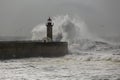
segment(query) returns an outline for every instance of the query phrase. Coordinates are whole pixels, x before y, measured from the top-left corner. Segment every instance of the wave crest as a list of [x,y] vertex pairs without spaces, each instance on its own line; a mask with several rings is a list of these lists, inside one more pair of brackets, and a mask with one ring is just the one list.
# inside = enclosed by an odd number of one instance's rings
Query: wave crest
[[[93,35],[89,32],[86,24],[81,19],[77,17],[78,18],[74,17],[70,17],[69,15],[64,15],[66,16],[58,16],[53,18],[54,27],[53,28],[53,40],[56,41],[67,41],[69,44],[69,52],[73,54],[79,54],[79,56],[82,52],[80,51],[92,51],[90,50],[95,51],[111,51],[115,49],[120,49],[120,46],[112,45],[102,39],[99,38],[94,35]],[[32,40],[41,40],[45,38],[46,36],[46,28],[45,24],[41,24],[37,26],[32,30],[33,37],[32,35]],[[92,56],[84,56],[84,59],[89,60],[97,59],[104,60],[116,60],[120,61],[119,60],[115,58],[117,57],[112,56],[102,57],[103,56],[99,57],[101,56],[96,57],[92,55]],[[119,53],[120,51],[117,51],[115,54]],[[86,54],[89,55],[90,55],[90,53]],[[108,52],[107,56],[109,54]],[[83,54],[85,55],[85,53]],[[96,55],[95,53],[94,55]],[[104,55],[103,53],[102,55]]]

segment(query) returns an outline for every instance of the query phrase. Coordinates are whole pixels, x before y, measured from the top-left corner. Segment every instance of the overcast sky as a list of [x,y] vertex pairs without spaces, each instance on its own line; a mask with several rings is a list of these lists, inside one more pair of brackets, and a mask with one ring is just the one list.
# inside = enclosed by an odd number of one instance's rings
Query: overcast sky
[[90,31],[91,32],[99,36],[120,36],[120,0],[0,0],[0,36],[31,36],[31,32],[33,28],[34,27],[39,24],[45,22],[48,16],[65,15],[67,14],[72,15],[77,15],[83,19],[87,25]]

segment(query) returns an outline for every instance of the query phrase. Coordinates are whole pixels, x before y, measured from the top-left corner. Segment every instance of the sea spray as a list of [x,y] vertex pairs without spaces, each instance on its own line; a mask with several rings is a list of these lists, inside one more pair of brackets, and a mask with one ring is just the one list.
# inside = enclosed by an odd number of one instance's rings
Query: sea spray
[[[54,27],[53,28],[54,41],[58,40],[63,41],[69,41],[71,44],[71,42],[79,40],[83,38],[91,38],[91,36],[89,32],[85,23],[79,19],[69,17],[68,15],[64,16],[58,16],[53,18]],[[46,27],[45,23],[43,24],[41,24],[37,26],[32,30],[33,36],[32,35],[32,40],[36,40],[43,39],[45,36],[46,38]]]
[[[53,31],[53,40],[56,41],[67,41],[69,43],[69,47],[74,47],[72,46],[80,44],[80,40],[89,40],[91,39],[92,41],[93,37],[88,30],[86,24],[81,20],[77,18],[73,17],[74,18],[67,16],[69,15],[64,15],[66,16],[58,16],[53,18],[53,24],[54,22]],[[46,26],[45,24],[41,24],[37,26],[32,30],[33,37],[32,35],[32,40],[41,40],[45,38],[46,36]]]
[[[85,61],[89,61],[93,60],[97,61],[101,60],[110,61],[118,61],[119,63],[120,59],[119,61],[119,56],[117,55],[112,55],[115,54],[120,54],[120,51],[114,52],[116,53],[108,52],[105,51],[111,51],[115,50],[116,51],[118,49],[119,50],[119,47],[114,46],[108,43],[102,39],[101,39],[90,33],[87,26],[84,21],[83,21],[80,19],[75,17],[71,17],[67,15],[63,16],[61,16],[53,17],[53,24],[54,22],[53,31],[53,40],[56,41],[67,41],[69,44],[69,52],[73,55],[82,55],[78,57],[80,58],[80,59]],[[46,27],[45,23],[43,24],[41,24],[35,27],[32,31],[33,37],[32,35],[32,40],[41,40],[45,38],[46,36]],[[99,51],[102,51],[102,53],[97,52]],[[93,52],[94,51],[96,52]],[[106,53],[108,54],[105,54]]]

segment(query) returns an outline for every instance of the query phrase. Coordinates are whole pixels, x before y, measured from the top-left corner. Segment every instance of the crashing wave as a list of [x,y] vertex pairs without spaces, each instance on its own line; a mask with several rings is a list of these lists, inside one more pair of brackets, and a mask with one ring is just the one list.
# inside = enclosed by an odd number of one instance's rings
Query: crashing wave
[[[68,16],[69,15],[64,15],[66,16],[58,16],[53,18],[54,25],[53,32],[53,37],[54,41],[67,41],[69,44],[69,49],[70,53],[76,53],[80,54],[82,50],[83,51],[107,51],[116,49],[120,49],[120,46],[113,45],[106,41],[97,37],[89,32],[87,26],[84,22],[77,18]],[[32,40],[41,40],[45,38],[46,34],[46,26],[43,24],[41,24],[37,26],[32,30],[33,37],[32,35]]]

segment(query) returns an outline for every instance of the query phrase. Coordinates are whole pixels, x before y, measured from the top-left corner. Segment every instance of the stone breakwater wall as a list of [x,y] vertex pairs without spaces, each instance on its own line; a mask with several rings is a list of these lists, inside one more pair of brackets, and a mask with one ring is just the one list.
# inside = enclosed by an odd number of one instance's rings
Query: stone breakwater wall
[[65,55],[68,54],[68,43],[66,42],[48,42],[32,41],[0,41],[0,59],[7,59],[16,58],[20,58],[35,57],[40,57],[38,56],[45,57],[60,57]]

